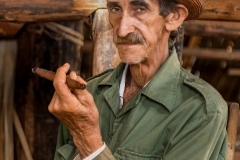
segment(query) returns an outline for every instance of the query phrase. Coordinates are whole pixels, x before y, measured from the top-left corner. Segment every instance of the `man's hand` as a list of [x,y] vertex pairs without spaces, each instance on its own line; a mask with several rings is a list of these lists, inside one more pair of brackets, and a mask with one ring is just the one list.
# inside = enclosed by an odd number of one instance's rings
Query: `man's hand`
[[[55,92],[51,101],[48,107],[49,111],[54,115],[62,122],[65,124],[70,131],[73,137],[74,142],[77,148],[79,149],[81,158],[85,158],[86,157],[95,151],[103,145],[102,139],[99,126],[99,115],[92,96],[85,88],[84,90],[78,89],[70,89],[66,84],[66,74],[70,67],[69,63],[59,67],[56,73],[53,84],[55,88]],[[75,72],[71,72],[69,77],[76,80],[83,84],[88,85],[81,77],[77,76]]]

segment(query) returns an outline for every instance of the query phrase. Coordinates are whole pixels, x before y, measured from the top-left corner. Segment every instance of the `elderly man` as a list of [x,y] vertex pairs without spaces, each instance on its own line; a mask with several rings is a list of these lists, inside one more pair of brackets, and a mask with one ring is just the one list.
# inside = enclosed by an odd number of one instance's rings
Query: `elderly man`
[[227,120],[227,110],[226,103],[215,89],[202,80],[193,76],[182,68],[177,58],[175,48],[169,44],[170,33],[175,30],[186,20],[198,18],[202,11],[202,4],[200,0],[108,0],[107,5],[110,23],[113,28],[113,40],[118,50],[122,62],[116,69],[107,71],[90,79],[86,82],[73,72],[69,73],[71,78],[88,85],[86,90],[68,88],[66,84],[66,74],[69,69],[69,64],[65,64],[58,69],[54,80],[55,93],[49,106],[49,111],[53,114],[62,122],[59,129],[57,147],[55,155],[55,160],[89,159],[104,160],[113,159],[136,160],[153,160],[157,159],[172,160],[222,160],[226,158],[227,140],[226,126]]

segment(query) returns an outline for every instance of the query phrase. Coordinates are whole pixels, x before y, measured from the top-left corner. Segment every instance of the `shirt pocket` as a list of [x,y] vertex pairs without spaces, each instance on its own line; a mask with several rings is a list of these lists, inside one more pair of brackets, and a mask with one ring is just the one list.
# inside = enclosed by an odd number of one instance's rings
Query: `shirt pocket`
[[154,154],[146,154],[140,153],[133,151],[126,150],[124,149],[119,149],[121,148],[117,149],[115,153],[114,152],[114,157],[118,160],[161,160],[162,158],[162,156]]
[[62,160],[71,160],[73,159],[75,154],[76,148],[74,145],[68,144],[66,144],[64,145],[57,150],[57,151],[61,156]]

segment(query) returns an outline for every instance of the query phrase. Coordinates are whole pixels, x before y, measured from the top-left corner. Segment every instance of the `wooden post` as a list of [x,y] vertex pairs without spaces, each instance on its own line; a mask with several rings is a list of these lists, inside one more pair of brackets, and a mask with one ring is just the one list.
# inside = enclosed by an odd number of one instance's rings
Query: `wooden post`
[[[2,90],[3,90],[1,86],[3,86],[4,82],[4,80],[2,79],[0,79],[0,90],[1,88],[0,93],[0,159],[3,160],[4,158],[4,140],[3,142],[4,138],[4,119],[3,116],[4,118],[3,114],[4,116],[3,109],[3,94]],[[3,77],[4,76],[3,67],[5,67],[1,64],[3,64],[4,55],[2,50],[0,53],[0,77]]]
[[228,141],[228,147],[227,156],[227,160],[234,160],[235,147],[236,143],[237,135],[238,122],[239,116],[239,104],[237,103],[228,103],[228,121],[227,125]]
[[13,160],[14,158],[14,152],[13,131],[13,109],[14,105],[13,101],[14,97],[14,88],[15,68],[17,53],[17,45],[16,41],[12,40],[7,40],[9,41],[2,41],[0,42],[1,68],[0,66],[1,70],[0,69],[1,75],[1,82],[0,91],[3,98],[0,105],[1,107],[1,112],[2,110],[0,117],[4,117],[0,120],[3,120],[3,127],[4,131],[0,133],[4,133],[4,144],[1,138],[1,143],[3,143],[2,147],[3,151],[1,151],[1,158],[4,160]]
[[118,52],[116,47],[113,42],[112,28],[109,23],[107,9],[101,9],[97,10],[94,17],[93,28],[94,51],[93,60],[93,75],[97,74],[106,70],[107,69],[116,67],[120,62],[120,60],[118,56]]

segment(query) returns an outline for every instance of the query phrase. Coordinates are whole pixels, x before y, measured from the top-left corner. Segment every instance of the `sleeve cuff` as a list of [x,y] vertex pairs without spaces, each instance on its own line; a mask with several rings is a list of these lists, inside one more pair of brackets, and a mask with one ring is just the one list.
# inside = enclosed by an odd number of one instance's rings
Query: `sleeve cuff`
[[102,146],[97,150],[91,154],[87,157],[83,159],[81,158],[79,154],[73,159],[76,160],[91,160],[98,156],[106,147],[105,141],[103,145],[104,146]]

